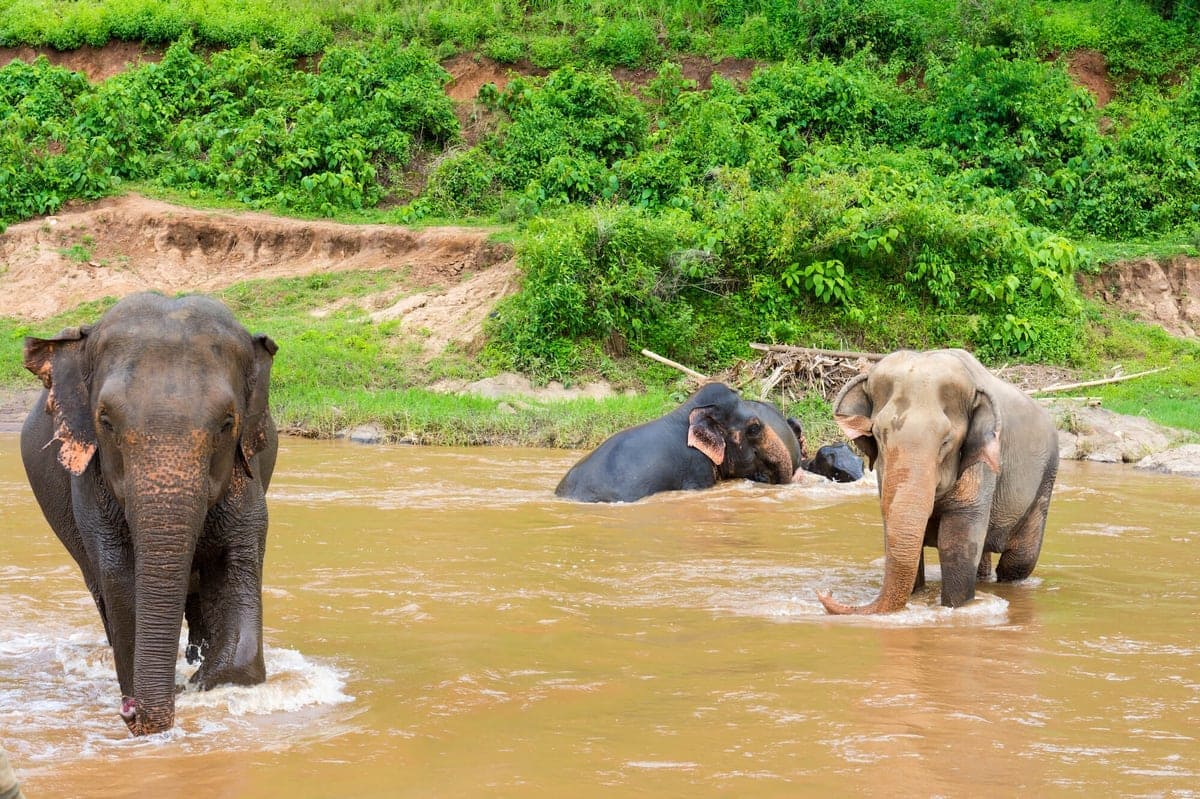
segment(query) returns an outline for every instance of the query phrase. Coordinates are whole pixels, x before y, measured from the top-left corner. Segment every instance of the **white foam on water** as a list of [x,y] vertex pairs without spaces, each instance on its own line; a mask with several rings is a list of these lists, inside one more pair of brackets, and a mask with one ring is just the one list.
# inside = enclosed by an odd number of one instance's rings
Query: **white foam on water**
[[332,708],[355,700],[346,692],[348,673],[335,665],[283,647],[264,646],[267,682],[256,686],[219,686],[206,693],[185,685],[195,668],[181,658],[176,667],[176,682],[187,686],[176,698],[176,726],[166,733],[138,738],[130,736],[118,714],[121,697],[113,657],[98,620],[74,612],[72,599],[64,598],[65,610],[31,611],[10,595],[0,606],[7,623],[0,629],[0,726],[11,732],[4,745],[31,768],[52,767],[54,763],[115,753],[156,750],[165,746],[178,746],[187,751],[236,750],[276,750],[298,745],[316,736],[326,738],[346,731],[339,724],[312,724],[312,715],[334,712]]
[[659,770],[688,771],[693,770],[699,767],[699,763],[688,761],[626,761],[625,766],[628,768],[646,770]]

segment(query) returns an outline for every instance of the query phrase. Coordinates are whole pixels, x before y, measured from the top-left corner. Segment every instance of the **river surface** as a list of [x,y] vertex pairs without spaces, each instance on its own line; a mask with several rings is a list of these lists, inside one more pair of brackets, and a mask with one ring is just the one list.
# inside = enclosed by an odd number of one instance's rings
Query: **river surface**
[[1200,483],[1105,465],[1064,464],[1054,495],[1043,554],[1032,578],[1017,585],[984,584],[975,602],[955,611],[939,607],[937,574],[900,614],[870,619],[827,618],[813,595],[819,588],[854,603],[873,599],[881,580],[881,526],[874,484],[726,485],[709,491],[665,494],[629,505],[585,505],[554,499],[553,486],[580,453],[524,449],[384,447],[284,439],[269,499],[271,517],[264,593],[268,679],[262,686],[180,694],[174,731],[133,740],[117,716],[120,694],[99,619],[78,571],[39,514],[21,469],[16,434],[0,434],[0,737],[30,797],[600,797],[1011,796],[1034,789],[1042,796],[1200,797]]

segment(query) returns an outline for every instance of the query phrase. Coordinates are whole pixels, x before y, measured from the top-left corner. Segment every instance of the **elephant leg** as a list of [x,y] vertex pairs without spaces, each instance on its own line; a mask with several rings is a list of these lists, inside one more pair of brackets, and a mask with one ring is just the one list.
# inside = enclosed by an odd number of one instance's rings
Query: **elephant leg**
[[991,553],[985,550],[982,555],[980,561],[976,574],[976,583],[985,581],[990,577],[992,572]]
[[946,498],[940,516],[937,543],[942,571],[941,604],[950,607],[959,607],[974,598],[977,575],[983,555],[996,479],[996,475],[985,464],[979,463],[967,468]]
[[912,594],[924,589],[926,583],[924,548],[937,546],[939,523],[939,518],[935,515],[927,523],[922,547],[917,569]]
[[219,561],[202,569],[199,596],[200,611],[208,632],[203,662],[190,681],[205,690],[224,683],[247,685],[261,683],[266,679],[262,648],[261,556],[239,550],[225,552]]
[[1040,553],[1052,490],[1057,468],[1049,469],[1040,487],[1037,497],[1029,510],[1010,535],[1006,545],[997,564],[996,573],[998,581],[1005,582],[1021,580],[1029,576],[1037,562]]

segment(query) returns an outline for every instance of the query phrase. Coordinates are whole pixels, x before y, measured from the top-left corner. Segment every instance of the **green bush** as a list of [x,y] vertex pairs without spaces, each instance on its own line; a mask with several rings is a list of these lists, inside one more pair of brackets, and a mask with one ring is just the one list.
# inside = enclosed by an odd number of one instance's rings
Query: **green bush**
[[538,182],[543,192],[572,201],[595,199],[602,186],[604,173],[617,160],[634,154],[641,148],[647,123],[643,106],[608,75],[565,68],[554,72],[543,81],[516,79],[509,83],[498,102],[511,121],[501,129],[496,139],[487,145],[498,166],[497,176],[502,186],[521,192]]
[[637,67],[662,57],[653,26],[645,18],[602,20],[594,32],[586,40],[586,48],[589,55],[604,66],[614,66]]
[[492,341],[492,355],[507,366],[551,378],[563,378],[585,367],[595,368],[599,352],[606,346],[614,354],[625,354],[626,348],[651,347],[662,353],[673,354],[695,337],[688,306],[679,299],[691,281],[699,279],[704,267],[677,255],[690,247],[698,230],[680,214],[652,215],[635,209],[619,208],[608,211],[577,211],[562,217],[533,221],[518,253],[524,277],[522,292],[500,303],[488,328]]
[[431,213],[448,217],[484,215],[491,213],[498,209],[500,193],[495,179],[496,163],[484,150],[476,149],[447,153],[432,170],[422,197]]

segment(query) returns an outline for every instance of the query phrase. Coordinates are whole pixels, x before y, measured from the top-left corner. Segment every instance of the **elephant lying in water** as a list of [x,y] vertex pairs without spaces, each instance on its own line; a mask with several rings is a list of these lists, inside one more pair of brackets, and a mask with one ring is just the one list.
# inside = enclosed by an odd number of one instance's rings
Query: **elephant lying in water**
[[1040,552],[1047,513],[1058,466],[1057,431],[1047,411],[1020,390],[993,375],[965,350],[936,350],[927,352],[900,351],[891,354],[845,385],[834,401],[835,420],[877,470],[885,537],[885,571],[879,598],[861,608],[844,605],[825,595],[818,596],[829,613],[887,613],[904,607],[911,592],[924,584],[924,546],[937,546],[942,573],[941,603],[954,608],[974,598],[976,581],[991,573],[991,553],[1001,553],[995,574],[1000,581],[1022,580],[1032,572]]
[[820,447],[812,459],[803,460],[801,465],[804,470],[820,475],[839,483],[853,482],[861,479],[864,473],[862,461],[845,443],[839,442],[835,444]]
[[744,478],[767,483],[788,483],[802,458],[799,423],[787,419],[769,403],[745,400],[723,383],[709,383],[699,389],[682,405],[658,419],[618,432],[573,466],[562,479],[554,492],[560,497],[591,502],[631,502],[659,491],[710,488],[720,480]]
[[261,586],[267,527],[266,493],[275,465],[278,437],[268,410],[269,378],[276,345],[265,335],[251,336],[219,302],[200,297],[169,299],[152,293],[122,299],[93,326],[65,330],[54,338],[25,340],[25,364],[45,385],[22,429],[21,448],[27,476],[46,519],[79,567],[98,608],[113,653],[123,699],[120,714],[134,735],[160,732],[173,726],[178,639],[186,607],[189,661],[204,661],[190,680],[205,689],[220,683],[256,684],[264,681]]

